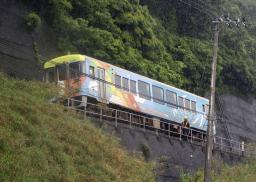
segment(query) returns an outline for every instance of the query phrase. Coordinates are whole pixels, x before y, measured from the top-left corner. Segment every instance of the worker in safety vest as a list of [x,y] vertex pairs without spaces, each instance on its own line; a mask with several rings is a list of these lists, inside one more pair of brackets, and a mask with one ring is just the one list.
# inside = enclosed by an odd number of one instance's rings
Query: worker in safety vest
[[186,115],[182,123],[182,126],[188,128],[190,127],[190,124],[189,124],[187,116]]

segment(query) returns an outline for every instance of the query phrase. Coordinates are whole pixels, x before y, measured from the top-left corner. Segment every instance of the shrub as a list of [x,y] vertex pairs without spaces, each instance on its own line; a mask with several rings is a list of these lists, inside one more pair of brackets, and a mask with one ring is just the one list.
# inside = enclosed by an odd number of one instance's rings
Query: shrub
[[25,16],[25,24],[28,29],[28,30],[32,31],[36,29],[37,27],[41,25],[41,20],[40,16],[36,13],[35,12],[31,12]]
[[145,160],[148,160],[150,156],[150,149],[149,148],[146,144],[142,143],[141,144],[141,150]]

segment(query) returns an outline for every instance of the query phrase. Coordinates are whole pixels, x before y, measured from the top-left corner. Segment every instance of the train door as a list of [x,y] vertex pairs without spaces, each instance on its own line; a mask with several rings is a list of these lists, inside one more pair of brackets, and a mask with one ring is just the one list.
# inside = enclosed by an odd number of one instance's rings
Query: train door
[[56,84],[60,86],[61,90],[60,88],[60,94],[63,95],[65,94],[65,88],[66,72],[66,65],[64,64],[59,64],[61,65],[57,65],[55,68],[55,76]]
[[56,74],[57,73],[56,77],[57,75],[57,84],[64,88],[64,82],[66,79],[66,75],[67,77],[66,72],[66,65],[64,64],[60,64],[62,65],[59,65],[55,68],[57,68]]
[[98,95],[99,101],[104,102],[106,101],[106,91],[105,76],[105,70],[102,68],[97,68],[97,72],[98,84],[99,88],[98,89]]

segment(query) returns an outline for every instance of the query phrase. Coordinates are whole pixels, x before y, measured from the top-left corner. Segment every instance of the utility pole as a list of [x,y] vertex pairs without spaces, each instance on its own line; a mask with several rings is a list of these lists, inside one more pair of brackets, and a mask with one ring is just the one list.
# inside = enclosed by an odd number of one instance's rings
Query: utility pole
[[211,173],[212,159],[213,139],[213,126],[215,117],[214,113],[215,101],[215,95],[216,75],[217,60],[218,52],[218,48],[219,28],[219,22],[213,22],[215,27],[214,37],[213,57],[212,63],[211,82],[211,91],[210,100],[209,113],[208,120],[207,135],[206,154],[205,162],[204,179],[205,182],[211,182]]
[[206,150],[205,161],[204,178],[204,182],[211,182],[212,180],[211,176],[212,162],[213,139],[213,127],[215,119],[215,98],[216,72],[217,64],[218,48],[219,34],[220,28],[220,24],[222,24],[226,25],[231,28],[235,27],[239,27],[238,28],[242,26],[246,27],[245,20],[245,19],[238,18],[235,20],[231,20],[230,16],[228,15],[226,16],[222,15],[222,16],[218,18],[214,21],[212,22],[214,25],[214,42],[213,53],[212,66],[211,81],[210,94],[211,92],[210,98],[210,102],[208,119],[207,136]]

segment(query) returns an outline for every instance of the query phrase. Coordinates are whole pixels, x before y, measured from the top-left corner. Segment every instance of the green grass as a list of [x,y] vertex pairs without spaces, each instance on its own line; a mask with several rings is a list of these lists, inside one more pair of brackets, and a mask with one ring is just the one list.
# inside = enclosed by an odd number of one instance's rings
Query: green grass
[[49,103],[48,100],[57,94],[58,89],[53,86],[37,82],[30,82],[10,79],[0,74],[0,181],[49,181],[72,182],[70,181],[94,182],[115,181],[122,182],[127,181],[131,182],[142,181],[149,182],[155,180],[153,169],[153,164],[147,163],[141,158],[129,155],[126,151],[122,149],[114,137],[104,134],[100,129],[96,129],[89,121],[81,121],[74,116],[63,111],[63,107],[58,105]]
[[[212,171],[213,181],[214,182],[255,182],[256,180],[256,160],[252,158],[253,159],[249,159],[242,163],[232,166],[222,164]],[[204,180],[204,172],[203,170],[199,170],[194,176],[184,175],[183,176],[182,181],[185,182],[203,182]]]

